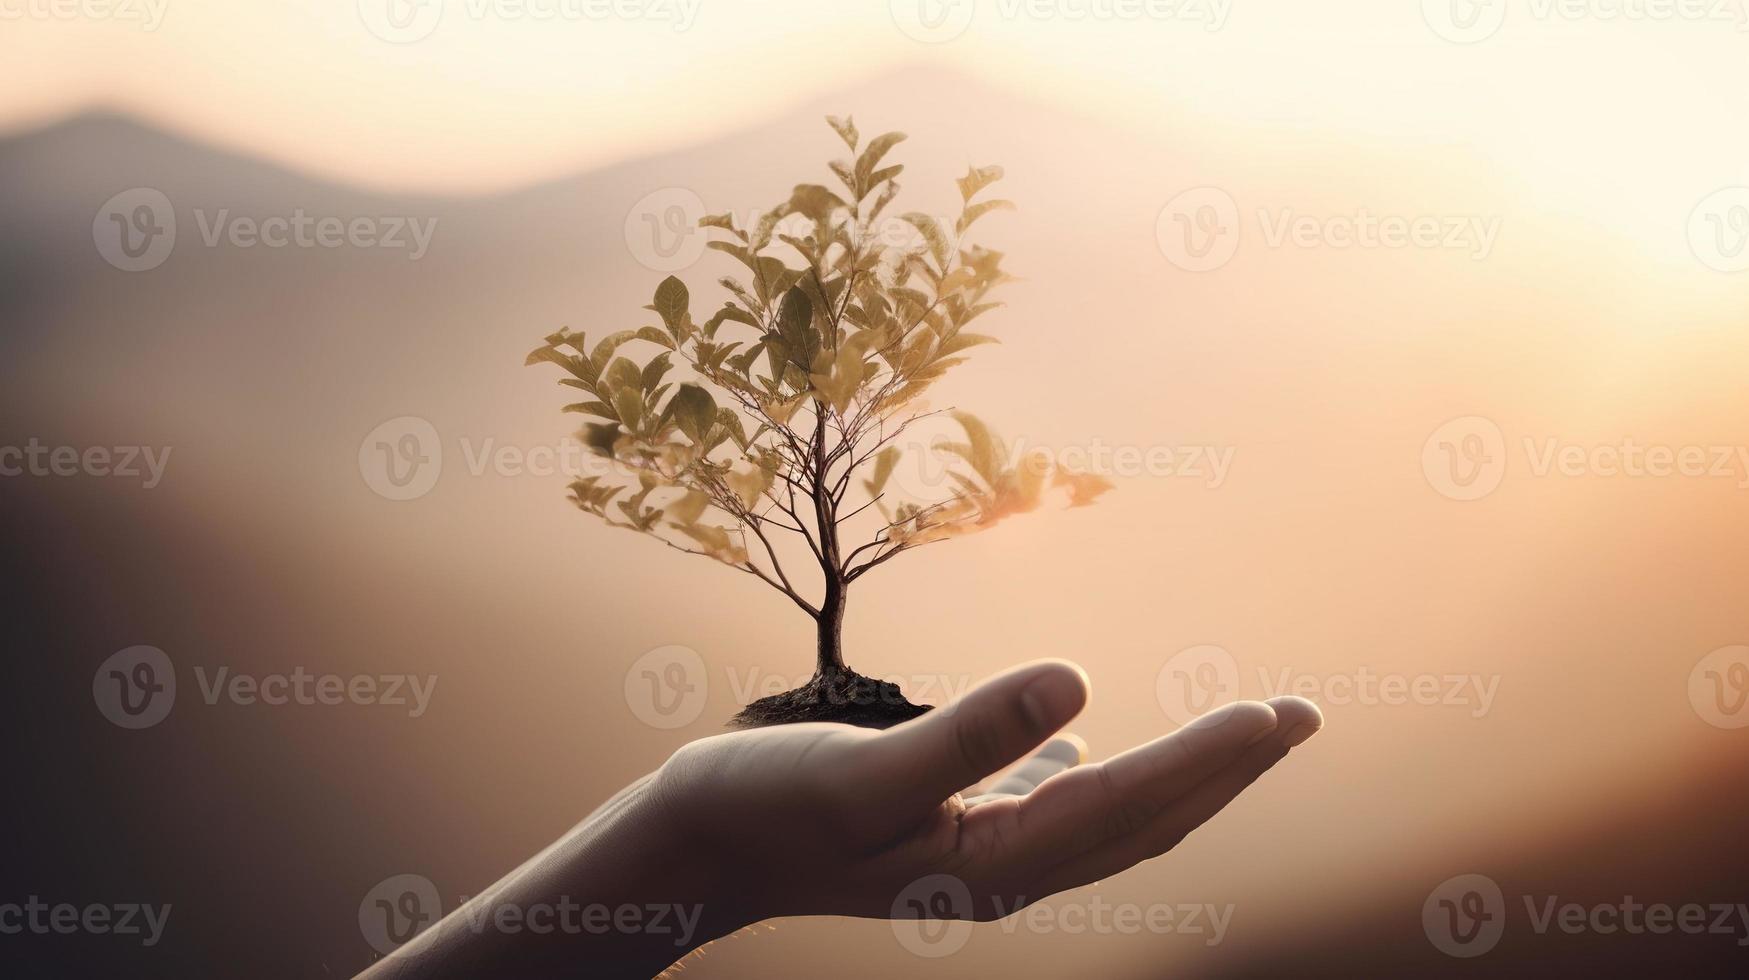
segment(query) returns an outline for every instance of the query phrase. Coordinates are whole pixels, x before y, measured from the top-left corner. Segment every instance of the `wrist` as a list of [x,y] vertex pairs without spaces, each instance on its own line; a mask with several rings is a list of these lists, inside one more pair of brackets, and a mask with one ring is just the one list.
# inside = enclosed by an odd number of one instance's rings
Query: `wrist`
[[596,952],[655,974],[699,947],[755,922],[741,904],[719,854],[690,826],[693,822],[666,791],[659,777],[640,781],[610,805],[577,826],[554,846],[555,873],[538,890],[576,905],[586,922],[578,945],[584,957]]
[[736,913],[733,893],[719,888],[725,877],[686,831],[651,778],[635,783],[540,853],[373,968],[369,976],[407,980],[446,980],[453,977],[652,977],[701,946],[755,921]]

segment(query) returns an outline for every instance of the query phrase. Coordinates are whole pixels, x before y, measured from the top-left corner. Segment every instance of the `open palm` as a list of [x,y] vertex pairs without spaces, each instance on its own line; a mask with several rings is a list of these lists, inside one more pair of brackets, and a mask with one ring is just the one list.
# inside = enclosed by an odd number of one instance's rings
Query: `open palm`
[[[827,724],[793,725],[724,734],[688,744],[657,773],[651,789],[694,844],[711,849],[707,859],[727,868],[754,918],[806,914],[993,919],[1063,890],[1101,879],[1172,848],[1322,725],[1317,707],[1299,697],[1230,703],[1176,732],[1096,764],[1082,765],[1079,740],[1052,736],[1083,709],[1088,692],[1083,674],[1069,663],[1044,661],[1013,669],[978,687],[959,702],[884,732]],[[981,794],[967,788],[1030,754],[1026,762]]]

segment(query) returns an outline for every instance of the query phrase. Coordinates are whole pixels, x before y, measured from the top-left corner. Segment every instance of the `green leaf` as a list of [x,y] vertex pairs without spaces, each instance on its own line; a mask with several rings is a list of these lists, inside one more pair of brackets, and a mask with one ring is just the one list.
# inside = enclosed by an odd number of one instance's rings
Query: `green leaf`
[[835,209],[847,207],[846,202],[827,188],[816,184],[801,184],[794,187],[787,208],[788,212],[801,214],[815,221],[827,221]]
[[647,392],[653,392],[660,384],[662,379],[672,367],[669,353],[662,353],[645,365],[640,376],[641,387]]
[[759,355],[765,347],[764,342],[760,342],[740,353],[726,359],[727,365],[734,373],[743,377],[749,376],[753,362]]
[[867,182],[862,192],[865,196],[884,183],[897,177],[904,169],[903,165],[894,165],[872,172],[867,178]]
[[762,327],[759,321],[748,312],[732,303],[725,303],[723,307],[711,316],[704,325],[703,330],[705,337],[710,338],[714,337],[717,330],[723,322],[732,321],[758,328]]
[[855,152],[859,138],[858,132],[852,117],[848,116],[841,119],[835,116],[828,115],[825,120],[843,140],[852,152]]
[[747,562],[747,555],[745,549],[731,539],[726,528],[711,525],[690,524],[678,525],[678,529],[699,543],[707,554],[728,564],[739,565]]
[[856,177],[849,164],[838,160],[830,161],[828,166],[844,185],[853,194],[858,192]]
[[651,307],[662,319],[665,325],[677,340],[684,340],[684,326],[689,320],[689,294],[686,286],[676,276],[668,276],[657,287]]
[[965,209],[956,224],[956,231],[961,234],[983,215],[993,210],[1017,210],[1012,201],[1004,199],[993,199],[969,206]]
[[778,332],[797,359],[810,364],[819,346],[819,338],[812,328],[812,318],[813,304],[805,291],[799,287],[792,287],[783,295],[778,318]]
[[990,336],[970,333],[959,333],[951,337],[941,345],[934,355],[938,357],[945,357],[981,344],[988,344],[999,343],[998,339]]
[[568,413],[572,412],[595,415],[602,418],[613,420],[617,420],[618,416],[612,407],[602,401],[587,401],[578,403],[569,404],[563,407],[562,411]]
[[749,471],[732,470],[724,476],[724,481],[737,496],[745,510],[751,510],[758,502],[764,490],[770,486],[774,478],[773,474],[755,466]]
[[643,376],[638,366],[628,358],[620,357],[614,359],[603,376],[603,380],[612,395],[623,389],[640,390],[643,386]]
[[664,347],[670,350],[676,350],[678,346],[676,339],[656,328],[647,326],[638,329],[635,334],[636,339],[647,341]]
[[937,263],[939,270],[945,272],[951,259],[952,248],[948,238],[942,230],[938,221],[930,215],[918,212],[911,212],[900,216],[902,220],[916,228],[925,241]]
[[696,384],[684,383],[677,390],[668,408],[668,413],[684,433],[696,443],[703,443],[710,429],[716,420],[717,409],[714,400],[708,391]]
[[524,366],[542,362],[554,363],[564,368],[573,375],[573,379],[561,379],[561,383],[584,389],[593,393],[598,379],[598,372],[590,362],[576,355],[569,355],[550,347],[541,347],[530,353]]
[[741,417],[734,409],[726,408],[719,408],[717,414],[717,422],[719,427],[728,437],[733,439],[738,447],[744,450],[748,448],[749,441]]
[[892,147],[906,138],[905,134],[898,132],[890,132],[873,138],[858,157],[855,164],[855,174],[861,189],[865,191],[870,185],[870,177],[884,156]]
[[1003,177],[1004,171],[1000,166],[990,165],[983,167],[973,167],[969,169],[967,175],[957,180],[963,199],[968,202],[980,190]]
[[865,484],[871,496],[881,493],[889,479],[901,455],[901,450],[895,446],[887,446],[880,451],[875,458],[874,472]]
[[730,232],[740,237],[745,237],[736,226],[732,212],[726,212],[721,214],[704,216],[698,221],[699,227],[716,227]]
[[591,352],[590,362],[598,375],[607,365],[608,361],[619,347],[636,338],[636,331],[620,331],[610,335],[599,342]]
[[987,484],[993,485],[999,480],[1002,470],[999,447],[997,441],[986,425],[967,412],[957,411],[951,415],[965,430],[968,440],[967,444],[952,444],[942,447],[948,451],[960,455]]
[[631,431],[638,432],[641,428],[645,412],[645,406],[641,391],[635,386],[618,388],[612,393],[611,401],[619,417]]
[[695,490],[690,490],[665,508],[668,517],[677,524],[682,525],[694,524],[699,520],[709,503],[709,498],[705,493]]
[[584,443],[598,454],[610,458],[614,457],[614,448],[620,433],[620,426],[615,423],[586,423],[581,435]]
[[844,413],[860,388],[865,376],[863,361],[874,338],[870,332],[860,332],[850,337],[839,349],[830,364],[829,370],[812,373],[809,379],[814,389],[824,395],[828,403],[840,414]]

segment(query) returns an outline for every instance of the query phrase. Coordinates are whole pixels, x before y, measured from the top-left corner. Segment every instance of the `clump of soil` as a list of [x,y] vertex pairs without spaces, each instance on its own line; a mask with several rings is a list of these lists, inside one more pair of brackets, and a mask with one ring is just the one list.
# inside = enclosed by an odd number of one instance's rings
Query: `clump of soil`
[[729,723],[731,727],[748,729],[774,725],[807,722],[835,722],[876,729],[885,729],[920,716],[932,708],[928,705],[916,705],[907,700],[896,684],[870,678],[847,669],[827,675],[817,673],[801,687],[754,701],[741,710]]

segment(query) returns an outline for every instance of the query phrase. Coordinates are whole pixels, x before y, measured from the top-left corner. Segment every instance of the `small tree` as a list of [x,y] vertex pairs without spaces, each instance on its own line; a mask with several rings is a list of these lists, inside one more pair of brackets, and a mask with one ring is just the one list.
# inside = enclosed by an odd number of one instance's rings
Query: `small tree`
[[[906,449],[898,437],[932,414],[919,397],[987,337],[966,328],[998,305],[990,295],[1005,280],[1000,253],[958,242],[979,218],[1011,202],[974,199],[1003,173],[998,167],[976,167],[958,180],[962,209],[951,226],[926,214],[908,213],[897,219],[916,233],[899,245],[881,242],[902,166],[881,164],[903,135],[889,132],[862,144],[851,119],[827,118],[854,158],[829,164],[844,191],[807,183],[746,229],[729,214],[706,216],[699,224],[722,234],[708,245],[736,258],[748,271],[719,281],[730,297],[701,324],[693,320],[689,289],[672,275],[658,284],[649,307],[662,324],[613,333],[589,346],[583,334],[562,329],[529,355],[528,363],[552,362],[570,374],[559,382],[589,396],[563,409],[594,417],[579,435],[594,452],[617,464],[615,475],[583,477],[569,486],[575,505],[612,525],[653,537],[674,549],[715,559],[782,593],[817,624],[817,670],[808,685],[749,705],[735,719],[743,725],[833,719],[882,728],[927,710],[909,703],[894,685],[870,681],[846,667],[842,629],[849,587],[875,568],[927,544],[988,528],[1007,517],[1036,508],[1048,487],[1066,487],[1071,505],[1085,504],[1110,486],[1104,479],[1053,467],[1041,453],[1013,461],[986,427],[967,413],[951,412],[965,439],[932,447],[950,461],[938,500],[898,500],[888,484]],[[818,583],[803,583],[794,573],[801,563],[818,568]],[[678,358],[694,377],[677,385],[668,380]],[[625,355],[643,344],[647,359]],[[855,523],[873,525],[852,538]]]

